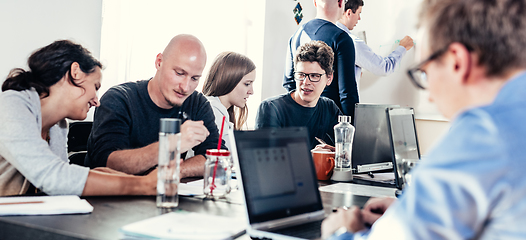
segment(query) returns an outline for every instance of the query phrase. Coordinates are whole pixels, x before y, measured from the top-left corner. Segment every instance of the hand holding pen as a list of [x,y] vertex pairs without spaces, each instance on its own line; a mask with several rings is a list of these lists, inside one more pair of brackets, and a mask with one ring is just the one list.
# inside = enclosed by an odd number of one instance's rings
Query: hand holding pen
[[335,147],[327,144],[326,142],[321,139],[317,137],[314,138],[320,143],[320,144],[316,146],[313,150],[314,151],[328,151],[333,152],[335,151]]

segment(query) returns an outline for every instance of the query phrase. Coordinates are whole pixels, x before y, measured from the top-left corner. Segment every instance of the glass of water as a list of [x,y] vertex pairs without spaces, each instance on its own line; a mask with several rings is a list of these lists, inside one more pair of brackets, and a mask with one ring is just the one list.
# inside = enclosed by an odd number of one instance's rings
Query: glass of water
[[180,144],[181,138],[180,127],[181,121],[177,119],[164,118],[160,120],[159,144],[158,165],[157,197],[156,203],[157,207],[164,208],[176,208],[178,205],[178,187],[180,180],[180,166],[179,162],[180,156]]

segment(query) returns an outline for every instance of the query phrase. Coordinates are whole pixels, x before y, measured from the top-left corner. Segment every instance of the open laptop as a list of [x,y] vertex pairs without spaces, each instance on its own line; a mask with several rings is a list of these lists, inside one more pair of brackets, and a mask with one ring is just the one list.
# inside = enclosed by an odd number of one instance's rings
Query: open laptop
[[309,147],[310,145],[306,127],[292,127],[291,128],[269,129],[264,129],[252,131],[235,131],[231,136],[231,153],[236,165],[239,167],[238,178],[244,197],[249,224],[247,232],[252,238],[279,239],[316,239],[321,237],[321,222],[325,216],[318,187],[314,165]]
[[387,108],[386,113],[389,133],[389,137],[391,144],[391,153],[394,169],[396,187],[401,190],[404,184],[402,176],[402,170],[401,168],[403,159],[420,159],[420,153],[416,130],[413,108]]
[[355,173],[366,173],[393,169],[391,154],[391,147],[390,147],[388,127],[386,120],[386,108],[392,108],[399,107],[399,105],[373,104],[365,104],[357,103],[355,107],[354,126],[356,130],[353,143],[352,158],[352,166]]

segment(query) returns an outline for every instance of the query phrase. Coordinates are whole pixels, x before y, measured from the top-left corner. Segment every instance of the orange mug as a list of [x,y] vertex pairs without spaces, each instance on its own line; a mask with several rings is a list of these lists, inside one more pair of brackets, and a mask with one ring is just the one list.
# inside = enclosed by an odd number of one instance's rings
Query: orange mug
[[312,151],[312,155],[315,166],[317,178],[319,180],[327,180],[331,177],[333,170],[335,166],[335,152],[323,151]]

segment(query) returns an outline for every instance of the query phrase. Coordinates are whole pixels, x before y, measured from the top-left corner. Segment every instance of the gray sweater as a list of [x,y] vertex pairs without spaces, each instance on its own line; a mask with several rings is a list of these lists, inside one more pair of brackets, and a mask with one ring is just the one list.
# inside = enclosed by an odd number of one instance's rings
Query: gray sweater
[[8,90],[0,93],[0,196],[24,194],[29,186],[28,181],[37,188],[50,195],[63,195],[68,194],[81,195],[87,179],[89,168],[69,164],[67,156],[67,123],[64,119],[50,129],[50,144],[41,138],[42,120],[40,99],[37,92],[33,90],[19,91]]

